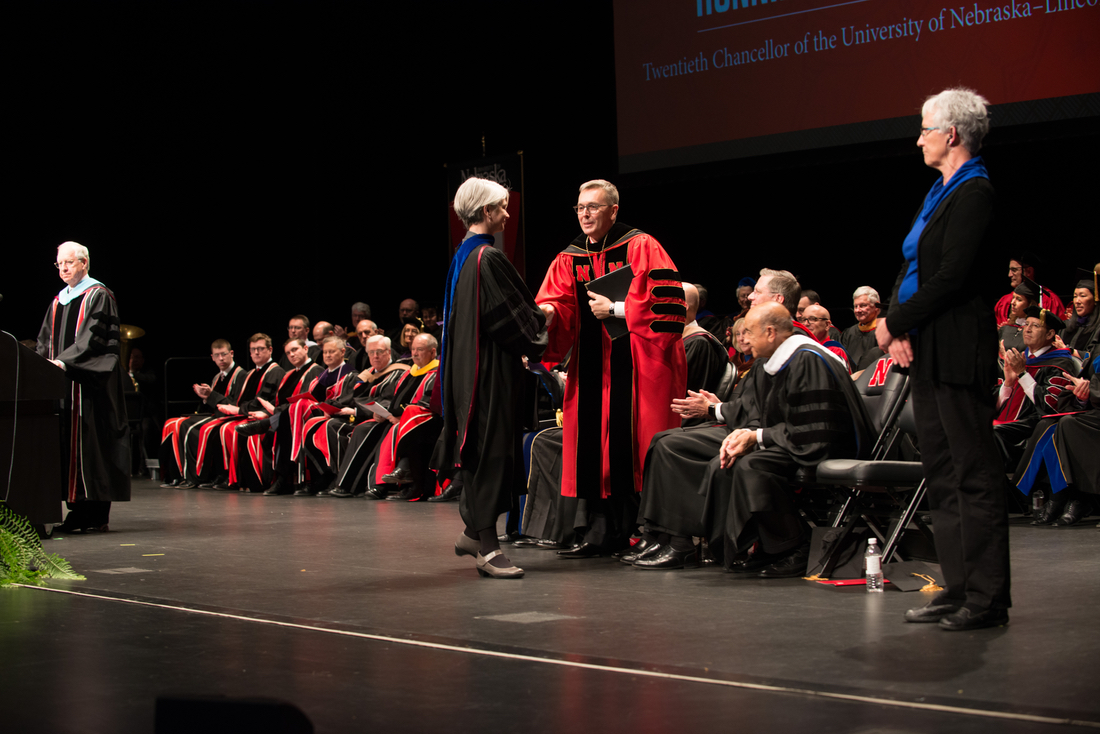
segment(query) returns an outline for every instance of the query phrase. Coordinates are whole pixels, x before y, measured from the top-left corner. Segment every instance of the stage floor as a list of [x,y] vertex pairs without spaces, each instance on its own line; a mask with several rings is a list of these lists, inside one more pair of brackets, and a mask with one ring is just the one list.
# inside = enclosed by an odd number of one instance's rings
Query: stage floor
[[509,548],[509,556],[528,572],[519,582],[478,578],[471,558],[454,556],[453,541],[462,528],[457,505],[263,496],[161,489],[149,481],[137,481],[132,502],[113,505],[110,533],[47,539],[45,548],[66,558],[87,580],[0,592],[0,703],[5,732],[154,732],[154,702],[161,696],[270,697],[296,704],[320,732],[375,731],[668,731],[719,727],[724,731],[903,732],[1028,732],[1100,727],[1100,637],[1095,618],[1100,602],[1100,537],[1094,520],[1073,528],[1034,528],[1015,518],[1012,529],[1013,607],[1008,627],[960,634],[903,622],[904,610],[925,603],[926,594],[828,587],[799,579],[770,581],[737,577],[712,568],[652,572],[631,568],[609,559],[561,560],[551,551]]

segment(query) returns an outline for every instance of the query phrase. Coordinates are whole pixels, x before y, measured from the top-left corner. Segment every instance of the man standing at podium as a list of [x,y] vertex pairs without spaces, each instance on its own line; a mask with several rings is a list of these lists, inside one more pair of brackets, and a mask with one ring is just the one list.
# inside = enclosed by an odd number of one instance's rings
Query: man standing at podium
[[129,501],[131,491],[129,433],[125,408],[120,360],[120,323],[114,294],[104,285],[88,275],[90,261],[88,249],[75,242],[65,242],[58,247],[56,263],[61,279],[66,283],[47,311],[37,342],[37,352],[64,371],[71,382],[70,412],[62,429],[62,469],[65,497],[70,511],[63,524],[55,528],[64,532],[107,531],[111,501]]

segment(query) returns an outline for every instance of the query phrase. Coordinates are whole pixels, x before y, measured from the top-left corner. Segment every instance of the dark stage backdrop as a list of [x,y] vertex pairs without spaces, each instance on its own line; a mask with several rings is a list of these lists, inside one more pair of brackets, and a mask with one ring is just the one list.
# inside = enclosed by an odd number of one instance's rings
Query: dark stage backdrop
[[[766,266],[789,268],[822,294],[840,326],[851,322],[850,292],[866,282],[888,291],[900,263],[899,245],[934,173],[925,167],[912,138],[622,175],[617,170],[613,15],[610,1],[533,4],[463,2],[398,11],[303,3],[39,3],[4,12],[13,43],[6,95],[6,199],[0,328],[33,339],[52,294],[62,286],[51,264],[60,241],[76,239],[92,250],[92,273],[117,292],[123,321],[146,329],[141,345],[154,368],[169,356],[206,355],[212,338],[228,337],[244,361],[247,335],[263,330],[282,342],[288,317],[299,312],[346,325],[351,302],[367,300],[382,326],[393,326],[401,298],[440,302],[448,252],[445,162],[480,157],[483,137],[489,155],[524,152],[527,271],[534,291],[553,256],[579,232],[572,207],[581,181],[605,176],[622,186],[621,220],[654,234],[671,253],[685,278],[708,285],[715,310],[733,310],[735,281]],[[1049,258],[1047,283],[1067,292],[1074,267],[1098,259],[1094,227],[1100,143],[1095,119],[1018,126],[991,134],[985,155],[1001,202],[986,284],[975,284],[993,296],[1007,291],[1006,251],[1024,245]]]

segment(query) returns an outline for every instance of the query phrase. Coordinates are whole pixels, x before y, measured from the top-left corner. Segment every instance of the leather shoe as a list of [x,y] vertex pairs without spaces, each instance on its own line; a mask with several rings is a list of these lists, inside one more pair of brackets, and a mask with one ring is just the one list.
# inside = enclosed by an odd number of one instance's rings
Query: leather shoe
[[459,499],[461,492],[461,486],[455,488],[453,483],[439,495],[427,498],[429,502],[445,502]]
[[[373,487],[366,491],[364,495],[367,500],[386,500],[388,493],[375,487]],[[332,494],[335,496],[344,496],[342,495]]]
[[537,547],[541,539],[528,536],[523,536],[513,541],[512,545],[516,547],[525,547],[532,548]]
[[758,575],[761,579],[803,577],[807,570],[809,550],[809,545],[798,548],[781,559],[763,568]]
[[292,494],[294,492],[294,488],[280,477],[278,477],[272,486],[263,492],[263,496],[275,496]]
[[1084,503],[1079,499],[1071,499],[1065,505],[1063,513],[1054,523],[1059,526],[1070,526],[1075,524],[1085,516]]
[[587,543],[583,543],[568,549],[557,551],[557,556],[564,559],[583,559],[599,557],[603,555],[604,549],[598,545]]
[[479,540],[470,538],[464,533],[460,533],[456,541],[454,550],[456,556],[461,556],[465,555],[474,556],[478,556],[480,552],[480,544]]
[[737,558],[728,562],[725,570],[730,573],[742,574],[751,573],[755,573],[781,559],[777,556],[768,554],[759,550],[742,558]]
[[1065,508],[1065,501],[1055,496],[1046,501],[1031,524],[1037,526],[1054,524],[1063,513]]
[[382,477],[382,482],[389,484],[395,484],[400,485],[410,483],[412,479],[412,471],[399,467],[392,472],[387,474]]
[[611,557],[616,560],[622,560],[623,556],[633,555],[637,555],[653,545],[655,543],[642,538],[637,541],[637,542],[611,554]]
[[172,480],[162,483],[159,486],[162,488],[173,488],[177,487],[180,483],[181,479],[172,479]]
[[659,543],[642,541],[634,546],[634,552],[628,551],[622,554],[613,554],[613,558],[618,555],[618,560],[623,563],[628,565],[632,565],[637,561],[644,559],[651,558],[660,553],[667,546],[663,546]]
[[270,429],[271,423],[270,418],[255,420],[250,420],[246,422],[238,424],[235,428],[236,433],[241,436],[245,436],[258,435],[266,432]]
[[537,542],[537,548],[544,550],[557,550],[564,549],[568,546],[553,539],[542,539]]
[[947,602],[945,603],[939,603],[935,598],[928,604],[921,607],[910,609],[905,613],[905,621],[912,623],[933,623],[938,622],[942,619],[955,613],[961,608],[960,605]]
[[696,552],[694,548],[686,551],[679,551],[669,545],[663,547],[656,553],[633,562],[634,568],[655,569],[680,569],[685,567],[687,560],[695,557]]
[[194,489],[198,486],[195,483],[188,480],[183,480],[175,486],[175,489],[184,490],[189,490]]
[[308,484],[302,484],[293,492],[293,496],[300,497],[311,497],[315,495],[311,488]]
[[503,534],[498,535],[497,540],[501,543],[513,542],[523,536],[517,531],[513,531],[511,532],[507,532]]
[[518,579],[523,577],[524,573],[523,569],[515,566],[500,568],[493,566],[490,562],[493,558],[502,555],[502,551],[498,549],[483,557],[480,553],[477,554],[476,563],[477,569],[480,576],[505,579]]
[[329,497],[340,498],[351,498],[355,495],[350,491],[339,487],[334,487],[322,494]]
[[1008,623],[1009,617],[1006,609],[988,609],[976,612],[964,607],[954,613],[943,618],[939,622],[940,629],[951,631],[961,631],[979,629],[1003,625]]

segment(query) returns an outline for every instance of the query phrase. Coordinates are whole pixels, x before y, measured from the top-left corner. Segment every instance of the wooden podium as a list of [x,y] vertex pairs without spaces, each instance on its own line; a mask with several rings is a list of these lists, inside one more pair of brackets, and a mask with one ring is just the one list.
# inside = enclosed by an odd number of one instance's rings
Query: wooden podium
[[10,334],[0,331],[0,500],[6,499],[8,507],[36,525],[60,523],[62,519],[62,503],[65,497],[60,462],[61,431],[66,414],[65,403],[70,395],[70,383],[62,370],[22,345]]

